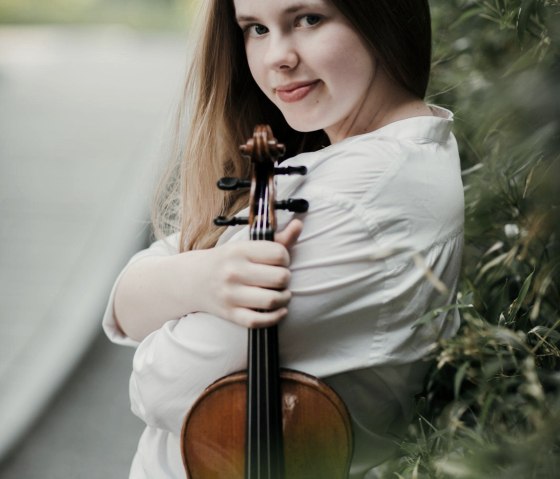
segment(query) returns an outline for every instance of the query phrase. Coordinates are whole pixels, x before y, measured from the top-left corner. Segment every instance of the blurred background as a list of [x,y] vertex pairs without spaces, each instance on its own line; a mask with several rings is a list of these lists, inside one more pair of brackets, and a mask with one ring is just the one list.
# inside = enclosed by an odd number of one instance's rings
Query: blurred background
[[101,333],[100,321],[112,282],[128,258],[148,240],[149,204],[159,168],[166,155],[167,134],[182,85],[187,55],[187,3],[180,0],[0,0],[0,394],[0,478],[126,478],[142,427],[129,410],[128,383],[133,349],[112,346]]
[[[111,345],[100,333],[100,322],[110,287],[125,261],[148,241],[148,206],[169,140],[168,135],[188,56],[187,28],[192,0],[0,0],[0,300],[0,479],[126,477],[142,426],[129,411],[127,388],[133,350]],[[434,37],[433,73],[428,100],[455,111],[455,132],[460,146],[465,188],[465,249],[458,304],[464,322],[457,337],[437,343],[433,354],[434,364],[407,436],[399,441],[399,456],[377,472],[380,478],[473,479],[548,479],[560,476],[560,0],[431,0]],[[421,321],[430,321],[431,311]]]

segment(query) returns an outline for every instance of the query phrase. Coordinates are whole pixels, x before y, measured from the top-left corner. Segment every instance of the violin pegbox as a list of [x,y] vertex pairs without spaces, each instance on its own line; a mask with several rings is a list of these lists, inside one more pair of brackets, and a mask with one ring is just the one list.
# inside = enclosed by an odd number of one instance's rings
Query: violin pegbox
[[[254,130],[253,137],[248,140],[246,144],[240,145],[239,149],[242,156],[251,161],[252,169],[252,179],[245,179],[229,177],[222,178],[216,183],[220,190],[231,191],[246,188],[251,188],[251,202],[249,210],[250,217],[236,217],[228,218],[221,216],[214,219],[214,225],[219,226],[229,226],[253,224],[256,214],[256,201],[259,197],[269,202],[270,209],[269,219],[274,230],[275,225],[273,209],[286,210],[297,213],[305,213],[308,209],[308,202],[303,199],[289,199],[278,202],[274,200],[274,190],[273,179],[275,175],[290,175],[294,174],[305,175],[308,169],[304,166],[296,167],[292,166],[284,167],[275,166],[280,158],[285,154],[286,149],[284,145],[277,142],[269,125],[257,125]],[[255,191],[257,185],[269,185],[264,191]]]

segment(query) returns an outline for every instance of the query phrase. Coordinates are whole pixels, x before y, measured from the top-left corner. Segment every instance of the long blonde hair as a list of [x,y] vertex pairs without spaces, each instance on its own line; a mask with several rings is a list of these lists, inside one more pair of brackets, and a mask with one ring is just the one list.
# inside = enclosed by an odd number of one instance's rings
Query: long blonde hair
[[[278,110],[264,95],[253,80],[246,61],[243,36],[235,21],[233,3],[228,0],[204,0],[202,7],[202,28],[187,77],[182,100],[176,123],[176,137],[171,161],[162,178],[155,199],[152,217],[156,238],[160,238],[176,230],[180,231],[180,251],[209,248],[215,245],[223,229],[213,226],[213,218],[219,215],[233,215],[248,204],[247,192],[243,191],[225,193],[216,188],[216,181],[223,176],[248,178],[251,166],[239,155],[238,147],[251,136],[254,125],[265,122],[271,125],[276,135],[286,144],[289,156],[304,150],[318,149],[320,143],[325,143],[322,132],[315,134],[302,134],[289,127]],[[305,144],[319,138],[312,147]]]
[[244,195],[225,194],[216,188],[216,180],[225,175],[247,176],[247,168],[235,150],[240,133],[233,130],[228,80],[232,75],[233,66],[225,48],[213,49],[212,35],[224,35],[222,22],[215,16],[218,12],[208,2],[200,38],[195,47],[195,53],[187,76],[183,97],[177,117],[173,158],[160,183],[153,212],[153,221],[157,237],[167,234],[175,229],[180,231],[180,251],[213,247],[219,236],[219,230],[212,225],[212,217],[219,214],[228,214],[243,207],[246,202]]
[[[249,203],[246,191],[224,192],[217,189],[216,182],[222,176],[248,177],[250,166],[238,151],[238,147],[249,138],[255,125],[261,123],[269,124],[277,138],[286,145],[288,157],[303,151],[314,151],[328,144],[328,139],[322,131],[303,133],[293,130],[285,121],[279,110],[266,98],[252,78],[246,59],[243,34],[236,23],[233,0],[203,0],[201,29],[192,62],[188,73],[176,126],[176,137],[172,160],[163,176],[155,199],[152,218],[156,237],[161,237],[178,230],[180,234],[180,251],[209,248],[215,245],[223,229],[213,226],[213,218],[219,215],[231,216]],[[397,81],[418,96],[423,96],[429,73],[429,10],[426,0],[401,0],[397,3],[403,11],[387,26],[387,12],[376,10],[394,8],[393,0],[355,0],[351,2],[331,0],[384,59],[389,71]],[[421,28],[414,35],[409,34],[413,23],[414,18]],[[384,44],[382,49],[376,48],[382,40]],[[421,52],[421,65],[416,59]],[[422,44],[421,51],[413,50]]]

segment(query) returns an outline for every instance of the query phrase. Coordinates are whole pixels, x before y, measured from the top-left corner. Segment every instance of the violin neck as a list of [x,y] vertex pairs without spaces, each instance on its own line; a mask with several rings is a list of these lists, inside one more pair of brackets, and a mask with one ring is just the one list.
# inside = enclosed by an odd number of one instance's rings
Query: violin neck
[[247,418],[246,479],[283,479],[283,467],[284,463],[282,433],[282,410],[280,388],[278,344],[278,330],[276,325],[271,327],[258,329],[249,329]]

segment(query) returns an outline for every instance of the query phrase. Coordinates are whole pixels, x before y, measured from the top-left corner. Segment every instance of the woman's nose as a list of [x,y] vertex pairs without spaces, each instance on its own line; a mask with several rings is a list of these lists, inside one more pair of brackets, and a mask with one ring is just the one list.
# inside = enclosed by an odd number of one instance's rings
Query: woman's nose
[[295,68],[299,62],[299,57],[296,45],[294,43],[288,36],[280,35],[278,36],[271,36],[267,51],[265,60],[269,67],[275,70],[286,70]]

